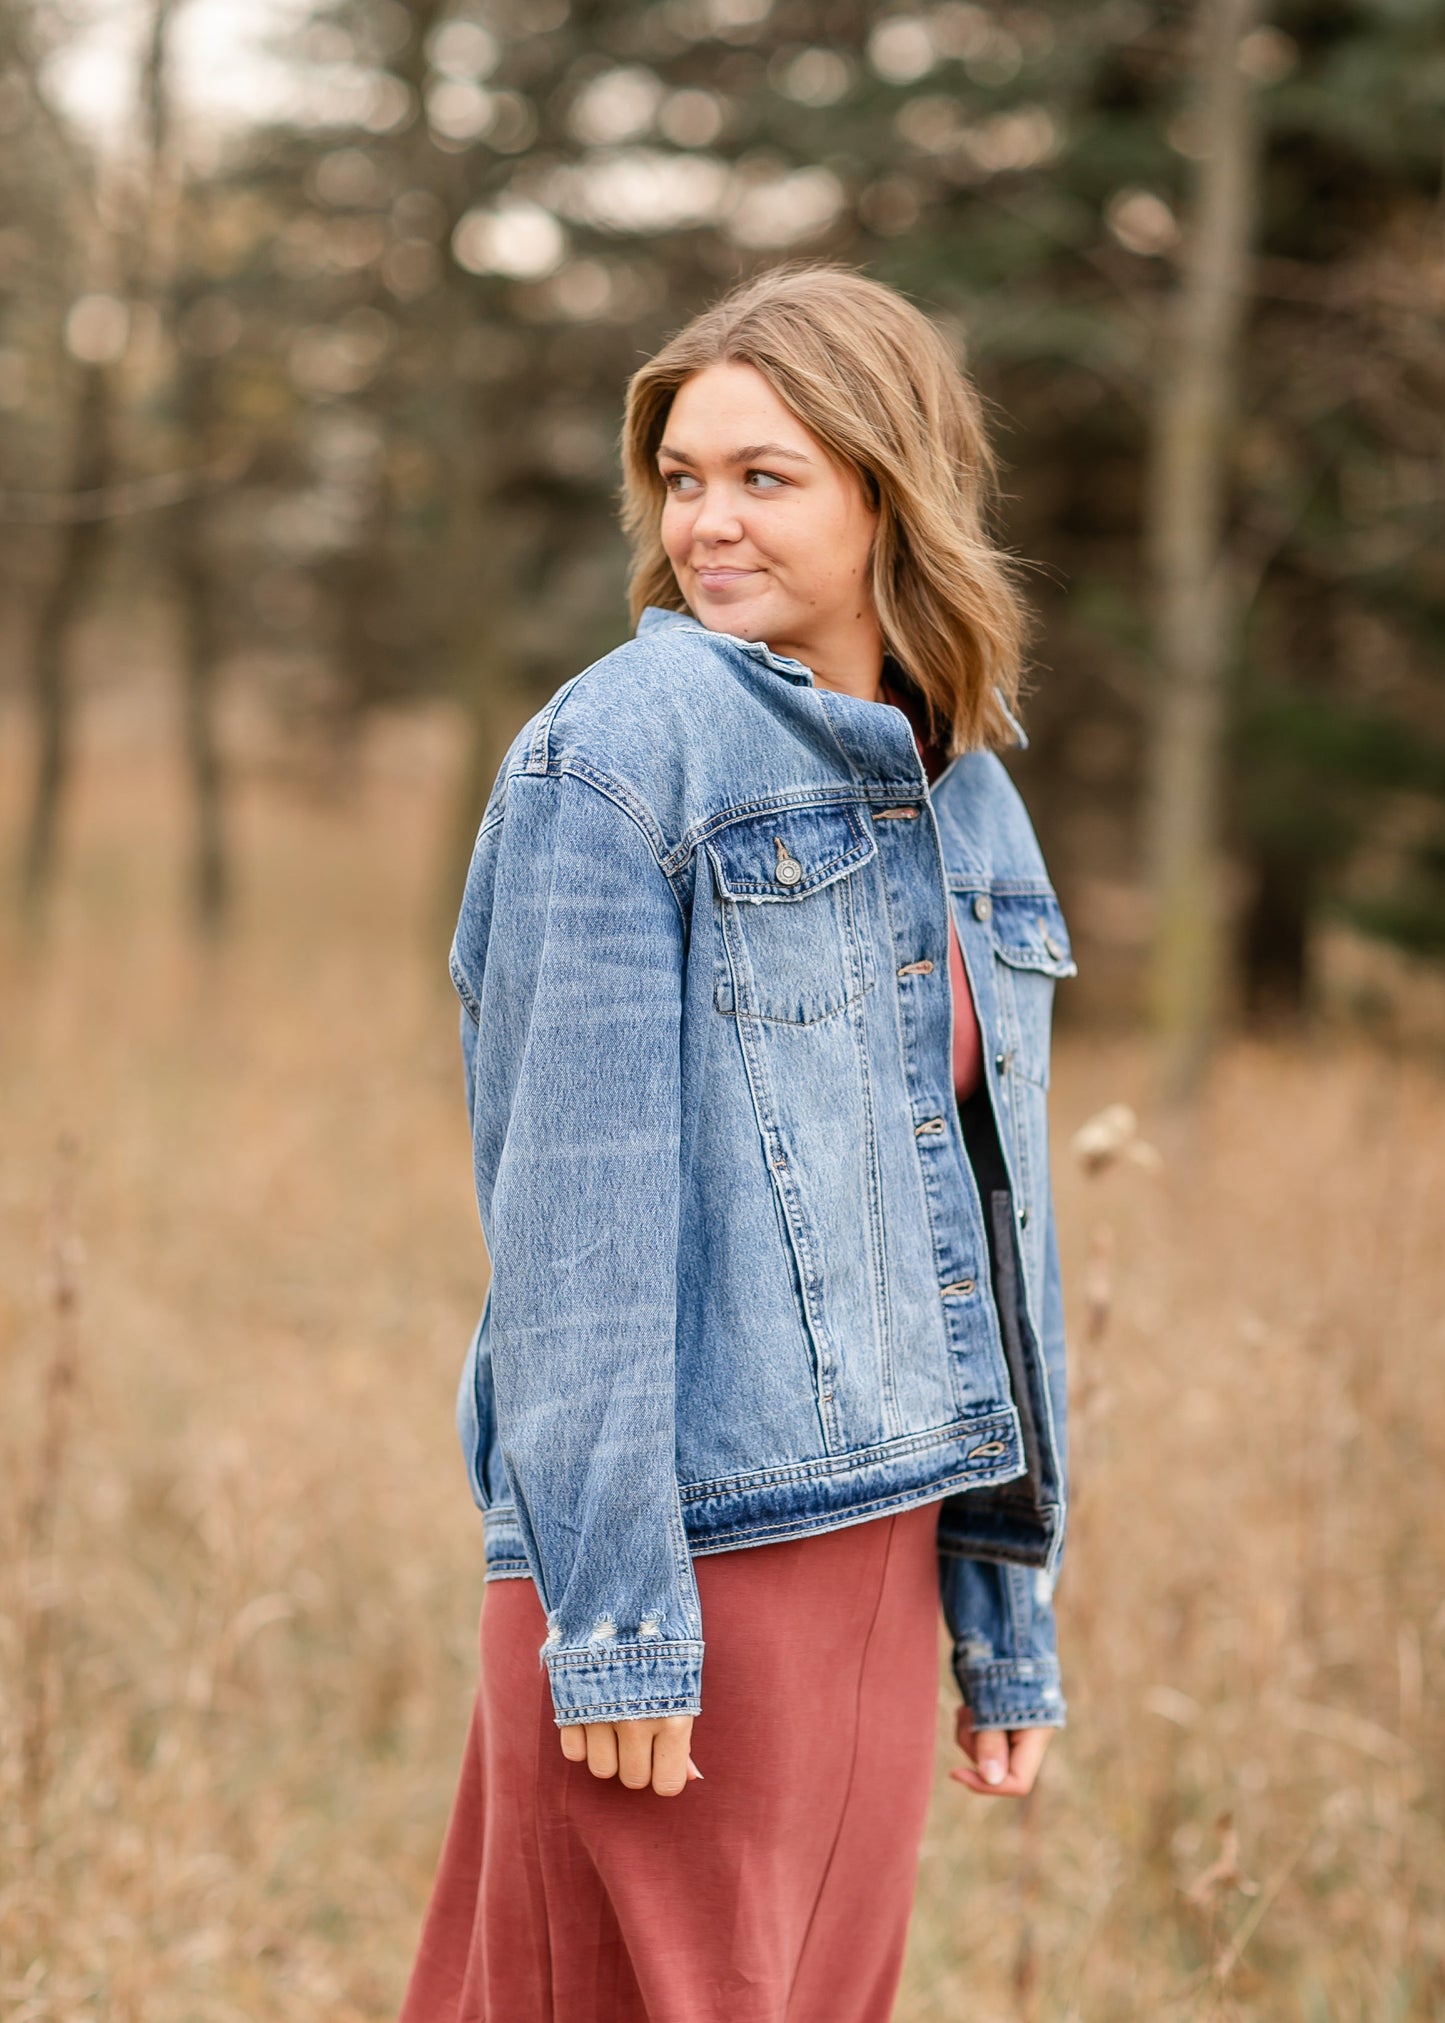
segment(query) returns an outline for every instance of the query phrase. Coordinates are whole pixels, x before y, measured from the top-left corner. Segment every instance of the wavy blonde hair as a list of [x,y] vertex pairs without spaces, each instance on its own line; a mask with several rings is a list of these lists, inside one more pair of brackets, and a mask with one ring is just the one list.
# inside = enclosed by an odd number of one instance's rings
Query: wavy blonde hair
[[929,318],[897,292],[843,264],[788,262],[742,283],[680,330],[629,381],[622,437],[622,524],[632,547],[629,598],[634,626],[646,605],[687,610],[659,533],[665,489],[655,460],[672,400],[684,383],[709,365],[723,361],[751,364],[838,464],[857,473],[878,516],[871,560],[871,589],[884,643],[924,698],[931,728],[949,753],[1014,742],[1026,622],[1012,560],[991,537],[988,521],[997,496],[997,470],[977,392]]

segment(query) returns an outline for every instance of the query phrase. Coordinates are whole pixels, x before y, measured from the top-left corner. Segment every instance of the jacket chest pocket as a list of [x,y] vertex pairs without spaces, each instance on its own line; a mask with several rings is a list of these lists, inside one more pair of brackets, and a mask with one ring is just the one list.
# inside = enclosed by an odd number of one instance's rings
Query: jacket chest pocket
[[973,902],[976,914],[981,904],[988,909],[995,957],[995,972],[1017,1073],[1041,1087],[1049,1086],[1052,1003],[1056,981],[1076,974],[1068,933],[1058,902],[1052,893],[994,893]]
[[862,997],[875,981],[860,868],[876,856],[876,843],[861,814],[851,806],[783,808],[738,820],[715,833],[705,845],[712,871],[719,942],[714,1001],[719,1012],[803,1027],[834,1015]]

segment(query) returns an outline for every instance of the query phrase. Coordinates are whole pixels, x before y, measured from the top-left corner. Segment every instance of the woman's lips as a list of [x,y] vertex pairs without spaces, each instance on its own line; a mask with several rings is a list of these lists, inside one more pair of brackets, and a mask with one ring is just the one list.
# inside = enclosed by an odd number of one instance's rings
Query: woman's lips
[[698,584],[709,592],[727,591],[761,573],[754,569],[728,568],[698,568],[695,573]]

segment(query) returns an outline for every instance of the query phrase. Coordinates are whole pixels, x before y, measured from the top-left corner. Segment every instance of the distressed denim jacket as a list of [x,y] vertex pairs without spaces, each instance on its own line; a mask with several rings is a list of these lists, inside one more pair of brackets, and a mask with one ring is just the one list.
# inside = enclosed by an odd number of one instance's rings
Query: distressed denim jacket
[[[532,1577],[546,1611],[545,1659],[559,1724],[700,1712],[705,1646],[693,1557],[822,1531],[938,1500],[940,1591],[961,1690],[979,1726],[1062,1725],[1051,1594],[1065,1529],[1064,1339],[1046,1119],[1054,981],[1074,973],[1067,931],[1023,804],[994,754],[956,757],[929,787],[905,714],[819,687],[805,664],[651,606],[634,637],[563,685],[515,738],[485,806],[451,953],[490,1286],[461,1377],[456,1413],[473,1495],[485,1515],[487,1578]],[[987,1086],[961,1106],[953,1095],[947,908],[955,918],[984,1043]]]

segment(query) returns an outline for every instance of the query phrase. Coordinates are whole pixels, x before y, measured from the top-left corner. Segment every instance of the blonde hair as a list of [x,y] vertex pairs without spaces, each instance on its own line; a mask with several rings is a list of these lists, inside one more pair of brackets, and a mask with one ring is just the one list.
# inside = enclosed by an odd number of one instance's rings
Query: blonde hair
[[673,397],[685,382],[714,362],[749,363],[839,464],[857,473],[878,516],[871,561],[871,591],[885,645],[925,699],[930,725],[949,753],[1017,741],[1016,708],[1026,623],[1012,560],[991,537],[987,520],[996,498],[997,473],[978,394],[932,322],[898,292],[840,264],[786,263],[742,283],[680,330],[629,381],[622,438],[622,524],[632,546],[629,597],[634,626],[646,605],[687,609],[659,534],[665,490],[655,460]]

